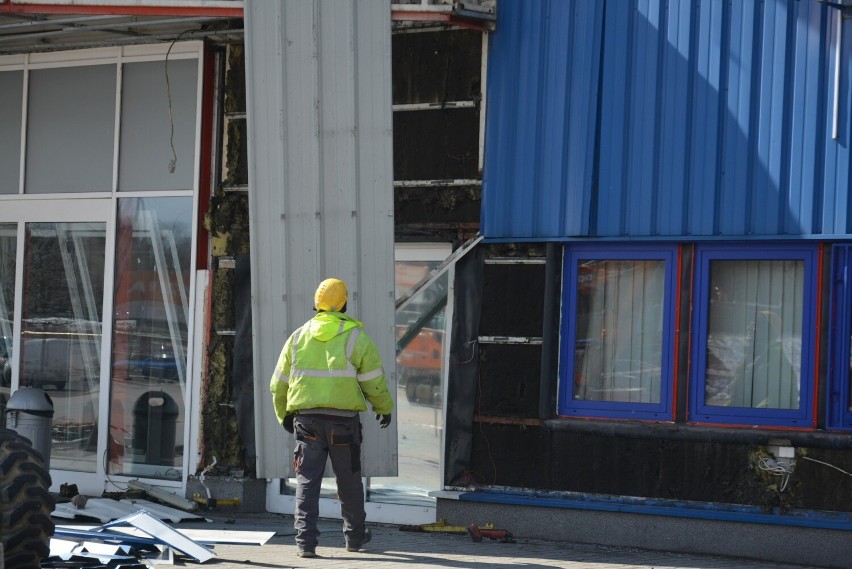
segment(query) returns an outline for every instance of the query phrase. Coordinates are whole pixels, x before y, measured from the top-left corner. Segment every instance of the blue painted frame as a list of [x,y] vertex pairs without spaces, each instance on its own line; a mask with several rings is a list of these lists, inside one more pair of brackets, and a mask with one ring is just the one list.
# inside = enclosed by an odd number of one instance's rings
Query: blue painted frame
[[[693,310],[695,317],[691,350],[693,364],[690,373],[689,422],[777,427],[813,427],[814,358],[816,335],[818,245],[813,243],[790,242],[778,243],[740,243],[702,244],[697,247],[695,261],[695,276],[693,296]],[[705,384],[707,330],[709,314],[709,287],[710,263],[714,260],[800,260],[804,262],[804,267],[801,362],[799,409],[774,409],[708,406],[704,404]]]
[[[678,246],[671,244],[583,244],[566,244],[563,262],[562,339],[560,346],[560,380],[558,402],[558,414],[562,416],[667,421],[671,421],[673,416],[674,335],[677,297],[676,281],[678,266]],[[661,260],[665,262],[665,282],[661,364],[660,399],[659,403],[641,403],[574,400],[574,383],[573,378],[576,330],[572,323],[576,322],[579,260]]]
[[845,403],[850,401],[850,377],[850,337],[852,333],[852,281],[850,281],[850,271],[852,263],[852,244],[836,244],[832,247],[831,266],[832,282],[831,291],[829,363],[827,398],[827,428],[835,430],[852,430],[852,412]]

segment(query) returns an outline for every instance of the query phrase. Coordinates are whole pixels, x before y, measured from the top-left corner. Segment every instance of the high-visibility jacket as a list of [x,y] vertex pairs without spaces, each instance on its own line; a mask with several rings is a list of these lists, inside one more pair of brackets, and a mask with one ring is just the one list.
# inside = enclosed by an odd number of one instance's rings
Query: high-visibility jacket
[[276,416],[281,423],[285,416],[304,409],[324,408],[348,411],[366,411],[368,400],[375,414],[389,414],[393,409],[393,400],[388,389],[381,360],[375,344],[363,330],[362,323],[340,312],[320,312],[291,335],[285,343],[270,382]]

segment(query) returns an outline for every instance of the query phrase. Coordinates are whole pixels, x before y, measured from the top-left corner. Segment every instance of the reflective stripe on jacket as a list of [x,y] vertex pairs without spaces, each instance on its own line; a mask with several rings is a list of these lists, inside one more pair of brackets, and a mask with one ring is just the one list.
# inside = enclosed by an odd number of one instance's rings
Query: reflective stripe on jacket
[[367,411],[367,400],[376,414],[389,414],[393,409],[393,401],[388,389],[379,353],[374,343],[362,329],[362,323],[341,313],[321,312],[294,332],[285,343],[270,382],[277,419],[281,422],[285,415],[304,409],[325,408],[353,411]]

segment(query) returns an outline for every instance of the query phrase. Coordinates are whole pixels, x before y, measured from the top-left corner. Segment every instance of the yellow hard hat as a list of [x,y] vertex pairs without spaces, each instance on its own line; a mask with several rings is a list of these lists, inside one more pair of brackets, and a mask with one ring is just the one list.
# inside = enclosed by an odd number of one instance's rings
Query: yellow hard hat
[[341,310],[347,302],[348,297],[347,286],[343,281],[335,278],[328,278],[321,282],[316,290],[314,298],[315,302],[315,310],[322,311],[337,312]]

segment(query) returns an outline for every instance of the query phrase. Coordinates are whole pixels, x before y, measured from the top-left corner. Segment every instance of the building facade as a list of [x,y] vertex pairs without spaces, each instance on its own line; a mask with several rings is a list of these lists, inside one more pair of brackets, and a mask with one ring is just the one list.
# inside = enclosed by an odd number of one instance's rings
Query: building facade
[[[439,514],[456,515],[502,504],[511,512],[499,518],[508,524],[528,507],[541,516],[565,515],[566,535],[592,542],[695,548],[703,534],[715,536],[704,550],[839,566],[849,525],[852,454],[850,450],[850,322],[848,285],[850,85],[847,9],[821,2],[500,2],[499,25],[490,37],[482,221],[486,247],[457,269],[456,298],[472,303],[464,320],[454,323],[453,356],[460,364],[450,371],[446,496],[439,501]],[[768,532],[745,545],[718,526],[696,524],[729,521],[741,532]],[[624,532],[608,532],[600,525],[603,511],[625,522]],[[806,540],[783,538],[788,526]]]

